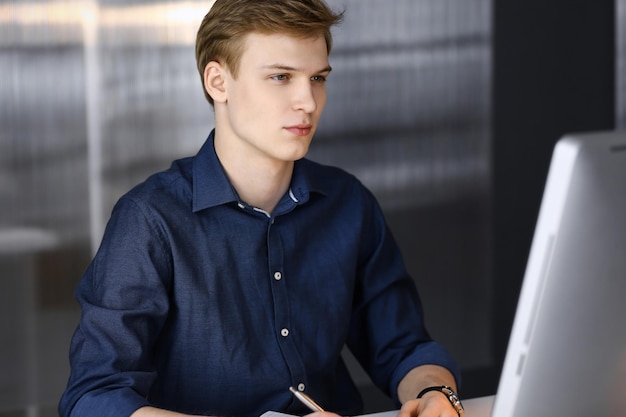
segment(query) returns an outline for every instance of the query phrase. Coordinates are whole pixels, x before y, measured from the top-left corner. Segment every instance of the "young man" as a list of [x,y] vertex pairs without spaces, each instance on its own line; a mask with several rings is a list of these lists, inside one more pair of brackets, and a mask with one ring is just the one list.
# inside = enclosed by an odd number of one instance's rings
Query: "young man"
[[71,345],[72,374],[60,405],[60,416],[167,416],[172,415],[257,416],[270,409],[299,415],[310,413],[289,391],[290,385],[314,398],[323,408],[344,416],[362,413],[362,402],[339,354],[346,343],[377,385],[394,397],[403,417],[458,416],[441,386],[456,387],[457,367],[443,348],[429,338],[423,323],[420,300],[374,197],[351,174],[304,159],[326,101],[325,82],[331,71],[328,59],[331,44],[330,27],[341,19],[321,0],[217,0],[198,31],[197,58],[205,92],[215,111],[215,128],[196,156],[176,161],[168,171],[156,174],[123,196],[115,207],[100,248],[75,292],[84,312]]

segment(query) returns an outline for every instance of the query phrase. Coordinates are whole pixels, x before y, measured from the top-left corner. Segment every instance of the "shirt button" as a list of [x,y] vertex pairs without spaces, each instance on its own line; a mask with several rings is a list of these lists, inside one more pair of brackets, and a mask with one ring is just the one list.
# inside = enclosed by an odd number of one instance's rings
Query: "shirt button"
[[287,337],[289,334],[289,330],[287,328],[283,328],[281,331],[281,335],[284,337]]
[[297,387],[300,392],[304,392],[305,388],[305,384],[303,383],[298,384],[298,387]]
[[274,275],[274,279],[278,281],[281,280],[282,276],[281,272],[275,272]]

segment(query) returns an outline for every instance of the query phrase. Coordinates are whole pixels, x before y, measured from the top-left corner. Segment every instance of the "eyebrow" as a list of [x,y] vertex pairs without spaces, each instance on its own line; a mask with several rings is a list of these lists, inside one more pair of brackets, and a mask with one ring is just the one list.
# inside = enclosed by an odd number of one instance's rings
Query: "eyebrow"
[[[303,71],[295,67],[290,66],[281,64],[270,64],[272,65],[263,66],[262,68],[264,69],[279,70],[295,72],[303,72]],[[315,72],[317,73],[332,72],[332,67],[328,66],[320,70]]]

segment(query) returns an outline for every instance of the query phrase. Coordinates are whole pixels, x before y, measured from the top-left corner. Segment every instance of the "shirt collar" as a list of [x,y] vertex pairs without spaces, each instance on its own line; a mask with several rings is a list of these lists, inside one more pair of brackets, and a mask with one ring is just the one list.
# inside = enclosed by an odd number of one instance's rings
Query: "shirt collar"
[[[214,130],[213,130],[193,160],[193,205],[192,210],[196,212],[207,208],[238,201],[238,196],[227,177],[215,151],[214,142]],[[328,194],[328,185],[316,175],[318,165],[306,159],[302,159],[295,162],[290,189],[298,204],[304,204],[309,200],[311,193]]]
[[319,165],[307,159],[302,159],[295,162],[294,166],[294,170],[290,187],[292,193],[301,205],[302,204],[306,203],[309,199],[312,193],[316,193],[324,195],[329,195],[329,183],[320,176]]
[[193,205],[192,210],[194,212],[211,207],[238,201],[237,196],[230,183],[215,151],[214,144],[214,130],[213,130],[193,160]]

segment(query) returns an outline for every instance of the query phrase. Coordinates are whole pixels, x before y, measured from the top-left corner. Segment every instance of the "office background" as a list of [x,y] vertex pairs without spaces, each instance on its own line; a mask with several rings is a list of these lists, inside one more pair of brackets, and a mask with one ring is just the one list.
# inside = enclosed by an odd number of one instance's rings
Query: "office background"
[[[598,1],[393,0],[332,0],[333,7],[346,9],[346,20],[336,31],[328,103],[309,157],[353,171],[378,197],[420,290],[432,335],[448,346],[464,368],[464,396],[494,394],[552,148],[562,133],[626,127],[626,0]],[[203,97],[193,53],[195,30],[212,1],[84,0],[0,0],[0,416],[52,416],[68,375],[67,349],[80,312],[71,292],[97,246],[112,205],[122,193],[154,171],[166,168],[172,159],[194,154],[212,127],[212,112]],[[346,352],[346,357],[366,397],[369,412],[390,406]]]

